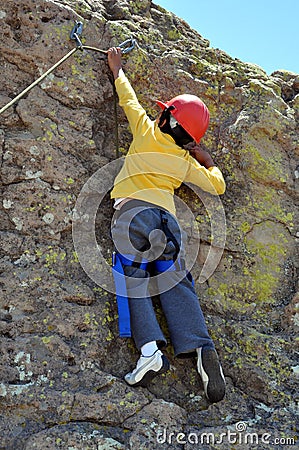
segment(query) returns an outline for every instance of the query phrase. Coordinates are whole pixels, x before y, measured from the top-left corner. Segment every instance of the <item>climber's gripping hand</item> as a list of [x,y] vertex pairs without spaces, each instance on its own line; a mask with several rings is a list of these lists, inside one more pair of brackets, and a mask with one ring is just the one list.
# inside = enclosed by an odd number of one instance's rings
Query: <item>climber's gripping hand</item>
[[201,165],[208,169],[209,168],[215,166],[215,164],[211,156],[207,151],[203,149],[198,145],[194,143],[190,143],[192,144],[187,144],[185,147],[189,152],[193,158],[197,160]]
[[108,64],[111,71],[113,75],[114,79],[117,79],[120,75],[122,71],[122,64],[121,49],[118,47],[113,47],[109,49],[107,53],[108,55]]

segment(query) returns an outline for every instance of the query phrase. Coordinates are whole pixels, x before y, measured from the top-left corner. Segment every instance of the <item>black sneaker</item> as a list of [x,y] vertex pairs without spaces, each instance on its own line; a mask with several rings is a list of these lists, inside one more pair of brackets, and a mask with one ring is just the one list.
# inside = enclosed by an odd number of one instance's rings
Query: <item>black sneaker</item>
[[201,347],[202,348],[197,349],[198,354],[197,369],[201,377],[203,382],[204,390],[206,396],[211,403],[216,403],[220,401],[224,398],[225,394],[225,380],[221,365],[219,361],[218,356],[215,350],[209,348],[205,349]]
[[141,386],[146,387],[149,382],[156,376],[161,374],[165,372],[169,369],[169,362],[160,350],[156,350],[156,351],[152,356],[146,357],[142,355],[137,362],[136,368],[131,372],[125,375],[125,380],[129,385],[134,386]]

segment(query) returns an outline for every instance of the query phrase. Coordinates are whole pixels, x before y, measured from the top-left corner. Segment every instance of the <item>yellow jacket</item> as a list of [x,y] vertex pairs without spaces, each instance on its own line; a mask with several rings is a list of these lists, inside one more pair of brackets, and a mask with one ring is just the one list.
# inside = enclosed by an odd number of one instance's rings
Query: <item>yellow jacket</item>
[[126,76],[122,74],[115,80],[115,84],[119,99],[119,103],[126,115],[133,135],[133,139],[121,170],[115,179],[110,198],[131,198],[143,200],[159,206],[175,214],[175,208],[173,196],[175,190],[184,182],[191,183],[214,195],[223,194],[225,190],[225,183],[221,171],[215,166],[208,169],[201,165],[185,150],[178,146],[170,135],[161,132],[156,121],[151,120],[139,103],[135,93]]

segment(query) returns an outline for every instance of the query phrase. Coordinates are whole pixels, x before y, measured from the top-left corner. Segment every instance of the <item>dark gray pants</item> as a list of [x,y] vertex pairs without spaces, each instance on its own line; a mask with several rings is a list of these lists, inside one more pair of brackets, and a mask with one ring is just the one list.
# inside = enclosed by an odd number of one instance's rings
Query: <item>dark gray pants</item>
[[[133,254],[132,245],[135,250],[136,254],[153,254],[163,248],[158,260],[171,260],[176,256],[177,248],[172,241],[161,240],[161,233],[153,230],[161,230],[164,234],[166,218],[168,229],[180,246],[182,257],[183,251],[182,232],[174,216],[158,207],[139,201],[131,200],[115,213],[114,222],[111,229],[113,240],[118,251],[124,254]],[[167,291],[159,293],[161,305],[166,319],[174,352],[176,356],[192,352],[197,348],[203,346],[214,348],[213,342],[209,335],[198,299],[191,281],[186,276],[186,272],[179,271],[163,273],[163,278],[157,282],[159,291],[163,291],[167,285],[172,286]],[[130,287],[127,282],[130,310],[131,330],[136,345],[139,350],[146,342],[157,341],[160,348],[165,346],[167,342],[157,320],[152,301],[148,288],[149,272],[138,267],[124,266],[124,272],[127,277],[142,279],[139,299],[134,293],[134,298],[130,298]]]

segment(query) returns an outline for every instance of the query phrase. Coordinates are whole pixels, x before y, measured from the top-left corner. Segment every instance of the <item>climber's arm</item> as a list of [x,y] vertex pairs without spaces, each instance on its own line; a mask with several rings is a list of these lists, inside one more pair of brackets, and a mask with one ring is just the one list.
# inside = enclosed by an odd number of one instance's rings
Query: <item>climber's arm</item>
[[119,105],[123,108],[129,122],[133,136],[135,136],[139,133],[142,134],[147,125],[149,119],[145,111],[138,101],[136,94],[129,81],[125,75],[122,69],[121,49],[113,47],[108,50],[108,63],[115,80],[115,85],[119,99]]

